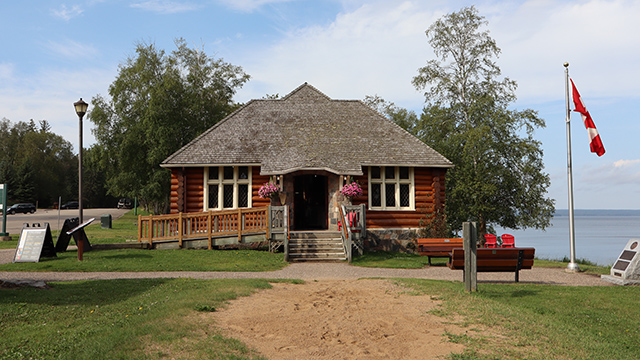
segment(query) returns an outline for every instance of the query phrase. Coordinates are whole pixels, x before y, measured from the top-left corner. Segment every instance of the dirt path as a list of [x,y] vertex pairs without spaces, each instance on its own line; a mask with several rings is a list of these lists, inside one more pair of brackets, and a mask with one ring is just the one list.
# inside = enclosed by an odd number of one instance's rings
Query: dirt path
[[447,323],[444,319],[432,315],[427,312],[437,307],[439,302],[428,295],[412,295],[389,280],[379,279],[339,280],[313,281],[302,284],[276,283],[271,289],[232,301],[227,308],[204,316],[211,316],[226,335],[240,340],[270,359],[434,359],[453,352],[463,352],[463,346],[446,341],[445,333],[460,334],[465,332],[462,328]]

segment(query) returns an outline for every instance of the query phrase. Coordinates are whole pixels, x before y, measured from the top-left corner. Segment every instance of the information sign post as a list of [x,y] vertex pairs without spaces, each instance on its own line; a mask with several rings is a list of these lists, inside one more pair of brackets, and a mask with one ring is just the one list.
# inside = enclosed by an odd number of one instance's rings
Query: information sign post
[[[85,232],[83,228],[92,223],[96,219],[91,217],[91,219],[66,232],[67,235],[72,235],[77,245],[78,253],[78,260],[83,262],[83,252],[91,250],[91,247]],[[86,243],[88,245],[88,249],[85,250],[84,248]]]
[[0,210],[2,213],[2,229],[0,233],[0,240],[5,240],[4,238],[9,236],[9,235],[6,231],[6,215],[7,203],[6,205],[7,199],[7,188],[6,184],[0,184]]

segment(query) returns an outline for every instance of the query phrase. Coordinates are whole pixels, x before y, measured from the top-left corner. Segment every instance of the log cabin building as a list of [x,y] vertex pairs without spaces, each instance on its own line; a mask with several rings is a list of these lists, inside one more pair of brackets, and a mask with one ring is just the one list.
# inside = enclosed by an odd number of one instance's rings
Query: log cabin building
[[259,207],[268,205],[274,200],[259,198],[258,189],[272,178],[278,181],[283,189],[285,203],[289,208],[289,222],[291,230],[338,230],[339,205],[347,201],[339,191],[351,179],[358,181],[364,194],[351,200],[354,205],[365,204],[368,247],[380,247],[391,250],[403,239],[409,240],[427,214],[444,205],[446,170],[454,166],[450,161],[393,122],[358,100],[333,100],[309,84],[305,83],[281,99],[253,99],[167,158],[160,166],[171,169],[171,213]]

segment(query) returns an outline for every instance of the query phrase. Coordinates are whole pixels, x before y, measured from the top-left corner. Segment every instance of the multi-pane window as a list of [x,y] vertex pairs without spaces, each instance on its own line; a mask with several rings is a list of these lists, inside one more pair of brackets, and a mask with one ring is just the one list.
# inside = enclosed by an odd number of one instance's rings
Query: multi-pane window
[[247,166],[222,166],[218,167],[209,167],[205,169],[205,196],[206,202],[204,205],[204,210],[215,209],[230,209],[251,207],[251,167]]
[[407,167],[373,166],[369,168],[369,204],[371,209],[390,210],[411,210],[415,209],[414,182],[414,172],[413,168]]

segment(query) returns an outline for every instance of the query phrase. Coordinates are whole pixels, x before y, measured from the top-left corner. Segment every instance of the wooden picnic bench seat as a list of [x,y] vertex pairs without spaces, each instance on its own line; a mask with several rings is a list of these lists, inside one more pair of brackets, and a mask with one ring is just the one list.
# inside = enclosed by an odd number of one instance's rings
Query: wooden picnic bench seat
[[429,265],[431,265],[431,257],[445,257],[449,258],[451,253],[454,248],[462,248],[463,244],[463,238],[420,238],[416,240],[418,248],[418,253],[423,256],[427,256]]
[[[535,248],[477,248],[477,272],[515,272],[515,282],[519,282],[519,271],[523,269],[531,269],[534,262]],[[461,248],[456,248],[452,250],[450,260],[446,265],[453,270],[464,270],[465,261],[464,260],[464,250]]]

